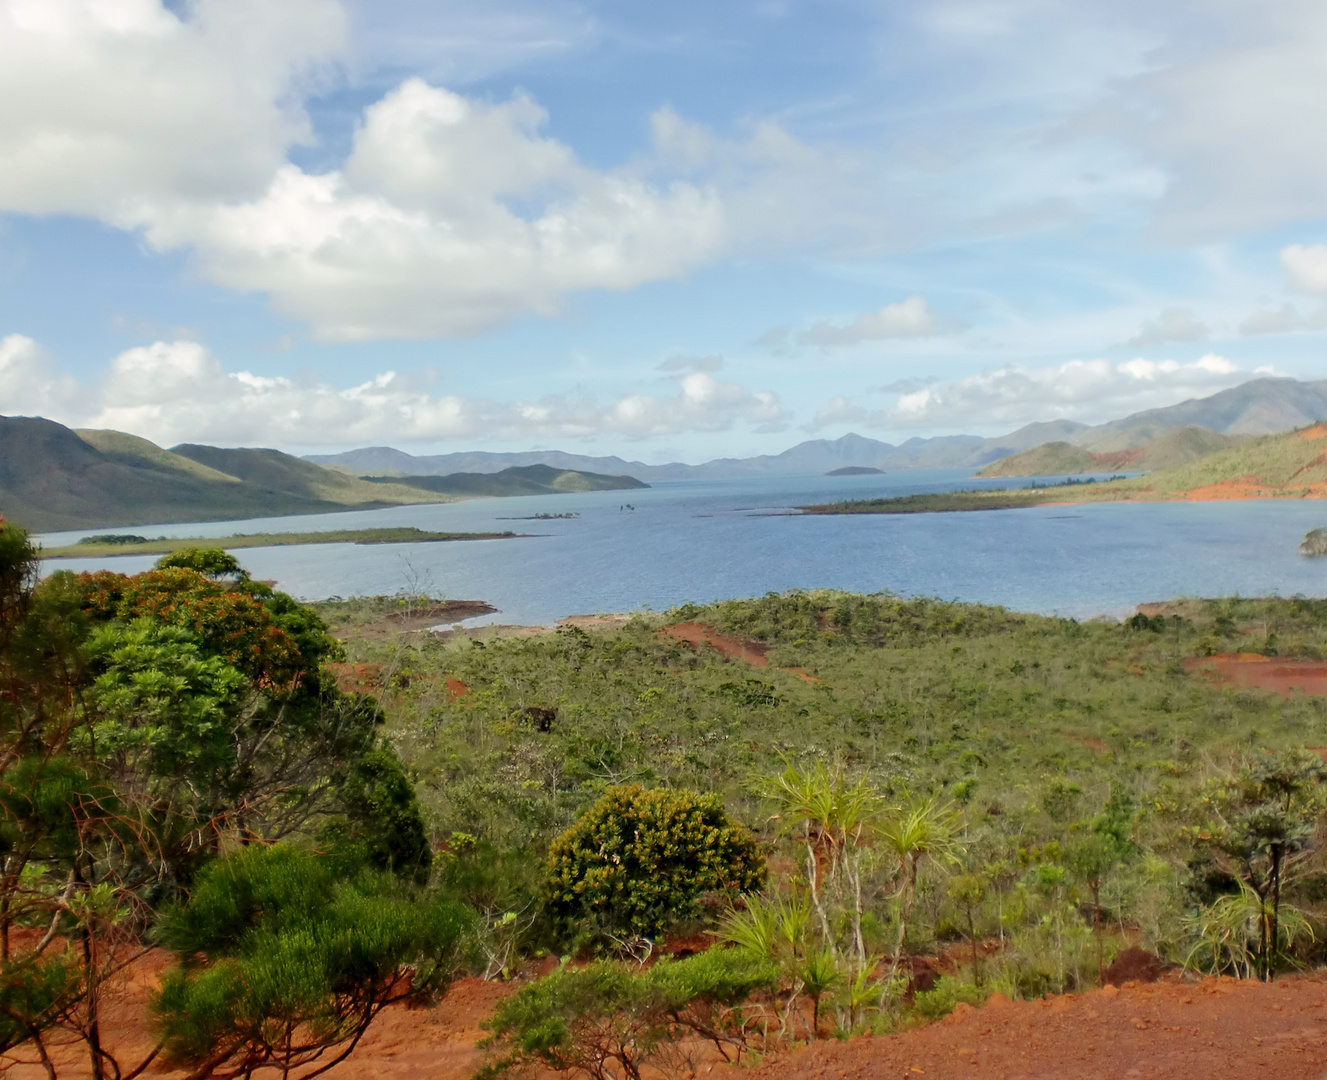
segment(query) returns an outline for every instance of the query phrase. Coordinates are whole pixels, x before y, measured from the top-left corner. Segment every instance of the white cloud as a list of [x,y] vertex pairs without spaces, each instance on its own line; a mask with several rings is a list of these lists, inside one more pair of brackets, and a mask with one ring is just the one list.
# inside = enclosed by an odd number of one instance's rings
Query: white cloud
[[1250,372],[1217,355],[1210,354],[1190,363],[1136,359],[1121,363],[1104,360],[1075,361],[1047,368],[1029,368],[1016,365],[902,392],[892,408],[870,408],[841,396],[832,400],[816,416],[817,427],[849,422],[879,429],[992,430],[1052,419],[1072,419],[1095,424],[1139,411],[1210,394],[1269,371]]
[[1204,340],[1209,334],[1209,328],[1199,321],[1190,309],[1177,307],[1163,309],[1155,319],[1144,322],[1138,334],[1126,342],[1129,347],[1140,348],[1178,342],[1191,342]]
[[0,0],[0,206],[9,211],[87,213],[124,228],[147,223],[168,203],[246,198],[264,190],[292,144],[309,142],[312,133],[298,93],[321,68],[341,55],[344,33],[343,13],[335,0],[195,0],[189,19],[179,19],[156,0]]
[[349,389],[227,370],[203,345],[191,341],[159,342],[125,351],[113,360],[100,387],[82,387],[70,380],[48,377],[45,396],[33,397],[34,373],[43,361],[35,342],[15,335],[0,342],[0,413],[18,411],[13,405],[23,403],[66,424],[128,431],[167,446],[184,441],[234,445],[339,446],[385,442],[421,442],[498,437],[582,437],[612,433],[631,438],[726,430],[740,423],[761,431],[781,430],[790,419],[774,394],[719,380],[698,370],[677,377],[673,394],[627,394],[607,404],[590,397],[551,396],[532,401],[496,402],[430,393],[431,375],[417,379],[388,371]]
[[290,148],[313,139],[302,103],[318,75],[343,56],[345,16],[336,0],[198,0],[179,18],[157,0],[0,0],[0,211],[88,214],[117,227],[140,230],[153,249],[190,251],[203,277],[228,288],[267,293],[277,311],[308,323],[319,339],[341,341],[471,335],[524,312],[555,313],[566,294],[593,289],[621,290],[686,274],[737,246],[801,236],[836,205],[826,159],[769,122],[754,125],[746,139],[725,140],[665,109],[655,115],[653,153],[613,169],[588,168],[567,145],[542,134],[546,113],[527,95],[490,103],[409,78],[364,111],[347,158],[336,168],[309,171],[289,161]]
[[1168,183],[1157,208],[1158,229],[1178,241],[1218,238],[1327,214],[1327,187],[1320,181],[1327,166],[1327,145],[1311,134],[1327,127],[1327,70],[1321,61],[1327,45],[1327,7],[1318,0],[1282,0],[1269,4],[1235,0],[1207,0],[1202,4],[1151,13],[1170,20],[1167,46],[1152,52],[1146,73],[1121,82],[1108,112],[1099,116],[1100,130],[1119,130],[1167,173]]
[[828,348],[852,346],[869,341],[888,339],[926,337],[938,332],[935,317],[924,297],[914,295],[896,303],[884,305],[878,310],[862,314],[847,323],[836,323],[826,320],[819,321],[795,337],[799,344]]
[[1298,291],[1313,294],[1327,294],[1327,245],[1321,244],[1310,245],[1289,245],[1280,252],[1280,260],[1290,279],[1292,287]]
[[12,334],[0,339],[0,415],[46,415],[65,408],[77,399],[78,387],[73,379],[53,372],[49,358],[33,339],[19,334]]

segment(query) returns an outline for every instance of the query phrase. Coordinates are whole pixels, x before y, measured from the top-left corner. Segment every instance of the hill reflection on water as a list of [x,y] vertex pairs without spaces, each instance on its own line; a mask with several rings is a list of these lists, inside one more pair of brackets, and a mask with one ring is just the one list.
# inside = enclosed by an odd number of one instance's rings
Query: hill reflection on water
[[[288,518],[115,528],[155,536],[206,536],[405,525],[434,530],[492,531],[512,528],[511,517],[576,513],[578,517],[530,521],[520,527],[539,536],[517,540],[371,546],[325,545],[246,549],[239,556],[253,573],[304,599],[418,590],[449,597],[489,600],[500,612],[484,621],[539,624],[570,614],[667,607],[797,588],[829,587],[861,592],[882,591],[1000,604],[1016,609],[1077,617],[1126,614],[1139,602],[1183,595],[1325,594],[1327,561],[1300,556],[1297,545],[1310,528],[1327,524],[1327,504],[1308,501],[1068,506],[971,513],[802,517],[788,511],[798,504],[965,488],[1023,486],[1028,480],[974,482],[966,471],[937,470],[854,477],[771,478],[660,483],[648,490],[529,496]],[[51,561],[44,568],[140,570],[152,565],[151,557]],[[47,545],[72,542],[83,532],[42,536]]]

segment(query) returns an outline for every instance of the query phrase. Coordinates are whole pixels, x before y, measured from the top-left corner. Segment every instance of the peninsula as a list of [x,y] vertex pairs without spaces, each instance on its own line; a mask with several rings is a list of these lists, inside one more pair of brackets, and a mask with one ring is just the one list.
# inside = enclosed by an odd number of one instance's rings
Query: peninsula
[[1014,489],[977,489],[889,498],[844,501],[798,507],[805,514],[894,514],[1027,508],[1036,505],[1114,502],[1157,502],[1327,498],[1327,424],[1320,423],[1291,432],[1243,441],[1180,466],[1143,476],[1100,482],[1065,482]]

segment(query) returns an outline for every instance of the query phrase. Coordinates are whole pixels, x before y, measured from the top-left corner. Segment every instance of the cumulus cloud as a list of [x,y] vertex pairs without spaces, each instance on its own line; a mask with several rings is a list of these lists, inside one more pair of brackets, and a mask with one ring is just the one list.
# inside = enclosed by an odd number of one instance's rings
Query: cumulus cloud
[[884,305],[878,310],[861,314],[845,324],[822,320],[795,336],[798,344],[831,348],[853,346],[864,342],[888,339],[927,337],[937,332],[936,317],[923,297],[915,295],[896,303]]
[[0,206],[12,211],[85,213],[126,228],[151,221],[163,204],[243,198],[259,194],[286,159],[288,147],[311,141],[311,127],[299,100],[318,73],[342,54],[345,32],[343,12],[335,0],[195,0],[186,19],[177,17],[157,0],[3,0],[0,4]]
[[1104,360],[1075,361],[1047,368],[1032,368],[1016,365],[901,392],[892,408],[871,408],[842,396],[829,401],[814,420],[818,427],[847,422],[877,428],[917,428],[967,430],[1007,427],[1052,419],[1073,419],[1094,424],[1137,411],[1174,404],[1192,397],[1205,396],[1270,371],[1264,368],[1252,373],[1217,355],[1210,354],[1190,363],[1136,359],[1121,363]]
[[7,415],[46,415],[63,410],[78,399],[79,388],[73,379],[52,372],[49,358],[33,339],[19,334],[12,334],[0,339],[0,413]]
[[1198,320],[1190,309],[1179,307],[1163,309],[1155,319],[1144,322],[1137,334],[1126,342],[1129,347],[1142,348],[1163,344],[1202,341],[1208,337],[1209,328]]
[[591,169],[566,145],[542,133],[548,116],[528,95],[486,102],[410,77],[363,112],[348,157],[335,168],[305,169],[291,162],[290,149],[313,138],[302,100],[345,51],[345,18],[337,0],[196,0],[177,15],[160,0],[0,0],[0,210],[91,215],[116,227],[139,230],[155,250],[190,252],[202,277],[233,290],[265,292],[278,312],[309,324],[318,339],[335,341],[472,335],[523,312],[555,313],[566,294],[593,289],[623,290],[684,275],[739,244],[798,235],[831,205],[822,157],[772,123],[756,124],[745,139],[723,139],[665,109],[655,116],[653,152],[616,168]]
[[16,335],[0,341],[0,413],[36,411],[72,425],[128,431],[167,446],[183,441],[211,441],[225,444],[344,445],[392,441],[435,442],[461,438],[538,436],[575,438],[609,433],[634,438],[727,430],[741,422],[759,431],[781,430],[790,420],[775,394],[716,379],[705,371],[692,371],[678,376],[671,394],[627,394],[613,401],[558,395],[531,401],[497,402],[432,393],[433,376],[409,377],[389,371],[349,388],[229,370],[201,344],[191,341],[160,342],[127,350],[114,359],[99,387],[82,386],[67,378],[34,376],[50,367],[33,341]]

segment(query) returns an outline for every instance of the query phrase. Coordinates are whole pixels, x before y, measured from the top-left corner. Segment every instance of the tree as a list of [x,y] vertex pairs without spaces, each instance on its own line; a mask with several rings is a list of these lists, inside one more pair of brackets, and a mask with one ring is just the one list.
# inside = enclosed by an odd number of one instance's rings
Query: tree
[[247,581],[249,577],[236,558],[221,548],[185,547],[162,557],[155,563],[156,569],[177,568],[191,569],[213,580]]
[[[354,839],[388,866],[411,874],[428,867],[422,822],[405,776],[378,735],[379,712],[373,700],[342,695],[320,664],[336,648],[317,616],[257,583],[214,581],[191,569],[174,567],[138,575],[57,573],[37,585],[33,549],[21,530],[0,526],[0,1051],[27,1042],[51,1076],[54,1070],[44,1042],[58,1027],[85,1041],[92,1075],[127,1080],[148,1064],[121,1065],[100,1042],[99,1003],[104,983],[139,954],[157,908],[179,895],[225,846],[282,837],[352,810]],[[15,926],[44,928],[39,936],[11,934]]]
[[1323,788],[1324,765],[1321,757],[1310,751],[1291,751],[1282,753],[1260,752],[1252,755],[1236,773],[1216,780],[1197,793],[1195,813],[1203,813],[1208,820],[1182,830],[1198,847],[1212,854],[1218,867],[1253,892],[1259,903],[1258,966],[1261,979],[1272,980],[1284,941],[1280,926],[1282,894],[1286,885],[1301,876],[1314,852],[1313,833],[1327,806],[1327,792]]
[[181,957],[181,965],[166,975],[153,1006],[168,1060],[190,1069],[191,1079],[249,1077],[262,1068],[308,1080],[339,1064],[351,1053],[381,1009],[399,1001],[428,998],[445,989],[463,958],[462,945],[473,920],[462,906],[446,898],[409,896],[393,879],[357,865],[353,857],[311,854],[285,844],[269,848],[250,847],[211,864],[201,873],[187,903],[165,914],[157,929],[158,938]]
[[960,815],[951,805],[913,796],[904,807],[888,816],[878,828],[878,836],[884,847],[895,858],[897,867],[895,896],[898,906],[898,930],[895,948],[886,982],[887,987],[892,986],[902,957],[912,905],[916,898],[918,875],[921,865],[928,859],[939,862],[954,862],[959,848],[958,833],[961,823]]
[[764,881],[765,861],[754,838],[742,827],[729,819],[718,797],[683,791],[647,790],[637,786],[613,787],[550,847],[546,891],[550,911],[566,920],[589,919],[606,934],[656,937],[668,924],[694,916],[698,898],[707,891],[739,893],[758,889]]

